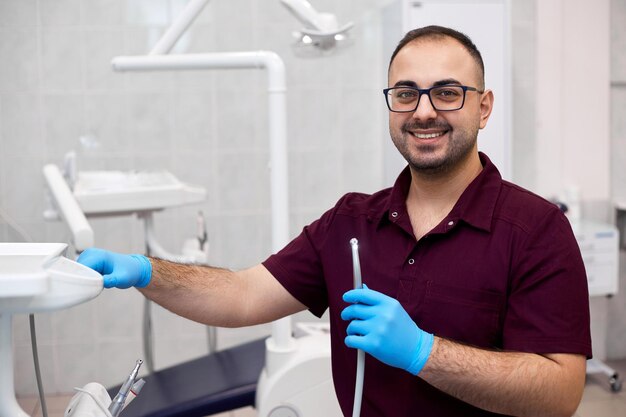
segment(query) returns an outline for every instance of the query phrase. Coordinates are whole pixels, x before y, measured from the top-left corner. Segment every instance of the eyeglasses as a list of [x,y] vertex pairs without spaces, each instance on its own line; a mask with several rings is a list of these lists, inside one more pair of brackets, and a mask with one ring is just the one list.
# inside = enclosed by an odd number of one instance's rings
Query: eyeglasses
[[464,105],[465,97],[467,91],[475,91],[479,93],[484,93],[476,88],[467,86],[453,85],[445,85],[422,89],[405,86],[388,88],[383,90],[389,110],[393,112],[413,112],[417,109],[420,99],[424,93],[428,96],[432,106],[437,111],[453,111],[461,109]]

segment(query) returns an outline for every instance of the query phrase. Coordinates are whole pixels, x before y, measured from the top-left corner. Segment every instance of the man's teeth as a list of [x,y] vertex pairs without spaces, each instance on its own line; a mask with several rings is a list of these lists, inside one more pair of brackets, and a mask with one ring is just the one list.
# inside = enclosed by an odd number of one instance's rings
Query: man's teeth
[[433,133],[427,134],[421,134],[413,132],[412,131],[413,136],[417,137],[419,139],[429,139],[441,136],[442,135],[446,133],[444,132]]

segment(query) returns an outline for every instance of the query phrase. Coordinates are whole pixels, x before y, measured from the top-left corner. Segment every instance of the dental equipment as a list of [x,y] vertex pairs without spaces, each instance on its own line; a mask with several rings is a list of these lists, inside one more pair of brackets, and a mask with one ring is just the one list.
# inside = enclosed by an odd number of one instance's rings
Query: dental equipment
[[[363,390],[365,354],[363,350],[358,349],[357,354],[357,365],[354,400],[352,417],[359,417],[361,408]],[[354,289],[358,289],[362,288],[362,280],[360,262],[358,241],[355,237],[350,240],[353,268],[353,285]]]
[[136,381],[131,388],[126,401],[124,405],[124,409],[134,400],[141,391],[146,382],[143,378]]
[[[135,380],[139,366],[141,361],[137,361],[135,368],[122,386],[113,402],[105,387],[98,383],[93,382],[86,384],[83,388],[74,387],[77,392],[72,398],[64,413],[64,417],[83,417],[87,416],[96,417],[118,417],[121,411],[125,409],[130,403],[139,393],[142,389],[145,383],[144,379]],[[129,387],[127,391],[125,387]]]
[[[265,51],[162,55],[160,51],[168,51],[179,38],[187,27],[209,0],[191,0],[172,25],[172,32],[167,31],[169,40],[161,45],[156,53],[142,56],[119,56],[112,59],[111,65],[115,71],[142,71],[224,69],[267,69],[267,80],[270,151],[271,211],[272,233],[272,251],[277,252],[289,242],[288,222],[289,218],[288,195],[287,143],[286,98],[286,76],[284,62],[275,52]],[[279,352],[290,351],[296,347],[291,334],[291,319],[287,317],[273,323],[269,349]]]
[[134,384],[138,374],[139,369],[142,365],[143,361],[139,359],[136,363],[134,368],[123,385],[121,387],[119,391],[112,401],[108,408],[109,412],[111,413],[112,417],[118,417],[125,405],[128,396]]
[[281,2],[289,11],[293,15],[306,26],[298,32],[294,32],[294,35],[302,45],[309,45],[324,51],[330,50],[337,46],[338,42],[343,42],[347,40],[348,36],[347,32],[354,26],[354,22],[349,22],[340,27],[334,14],[328,13],[317,12],[307,0],[281,0]]
[[54,202],[57,210],[51,209],[44,212],[44,218],[48,219],[60,216],[68,226],[71,232],[75,248],[79,251],[83,250],[94,245],[94,233],[77,201],[58,167],[52,164],[44,166],[43,171],[45,180],[50,191],[50,195]]
[[13,371],[12,326],[12,314],[43,312],[68,308],[96,297],[103,290],[103,281],[101,276],[91,269],[65,258],[68,245],[61,243],[0,243],[0,417],[29,417],[18,404],[15,398]]
[[[166,170],[146,171],[76,171],[75,152],[69,152],[65,159],[65,171],[63,175],[56,165],[50,164],[44,166],[43,171],[51,200],[54,204],[44,212],[44,218],[49,220],[61,218],[66,222],[70,229],[74,246],[78,252],[94,245],[94,233],[87,219],[88,216],[102,216],[136,214],[144,224],[144,236],[147,255],[184,263],[206,263],[208,252],[198,248],[199,237],[193,240],[194,245],[185,243],[182,254],[174,254],[165,249],[156,238],[154,231],[153,213],[167,208],[199,203],[206,199],[206,189],[181,182],[172,174]],[[154,371],[150,302],[146,299],[144,307],[144,321],[143,325],[145,362],[149,371]],[[211,347],[216,344],[211,342],[213,330],[209,329],[209,342]],[[209,246],[205,240],[204,247]]]
[[[204,7],[209,0],[191,0],[149,54],[140,56],[120,56],[113,58],[111,63],[114,71],[147,71],[233,69],[258,69],[267,70],[267,81],[270,154],[271,247],[272,252],[277,252],[289,242],[288,172],[287,167],[286,75],[283,60],[274,52],[266,51],[184,54],[167,54]],[[272,336],[265,341],[265,366],[256,385],[241,387],[247,392],[256,392],[256,406],[260,417],[285,415],[305,417],[319,415],[338,417],[341,412],[334,393],[330,360],[330,339],[328,331],[312,331],[297,339],[292,336],[291,316],[272,322]],[[193,411],[207,410],[214,405],[207,403],[211,398],[200,397]],[[135,403],[128,412],[132,412],[134,408],[150,406],[142,401]],[[167,374],[166,370],[155,372],[155,377]],[[312,36],[319,28],[309,28]],[[152,381],[144,397],[152,390]],[[254,405],[239,402],[239,406]],[[340,38],[344,33],[336,33]],[[186,393],[180,397],[188,397]]]

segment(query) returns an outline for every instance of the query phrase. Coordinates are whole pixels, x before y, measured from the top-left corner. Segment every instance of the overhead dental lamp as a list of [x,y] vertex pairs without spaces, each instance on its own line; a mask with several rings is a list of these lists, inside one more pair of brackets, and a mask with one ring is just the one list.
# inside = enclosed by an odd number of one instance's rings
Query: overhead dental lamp
[[342,44],[344,45],[349,44],[350,38],[348,31],[354,26],[354,22],[348,22],[340,27],[336,17],[333,13],[317,12],[307,0],[280,0],[283,5],[301,22],[305,27],[293,33],[298,42],[295,44],[296,50],[305,51],[329,52]]

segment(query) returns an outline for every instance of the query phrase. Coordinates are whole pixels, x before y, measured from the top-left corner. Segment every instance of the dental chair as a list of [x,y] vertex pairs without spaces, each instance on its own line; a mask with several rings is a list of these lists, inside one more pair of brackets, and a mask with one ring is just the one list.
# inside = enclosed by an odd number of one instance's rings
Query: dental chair
[[[211,415],[248,406],[254,406],[258,379],[265,362],[265,340],[256,340],[245,344],[213,353],[206,356],[155,372],[143,378],[146,382],[139,396],[124,410],[124,417],[173,417],[177,416],[198,417]],[[120,386],[109,389],[109,393],[113,396],[119,390]]]

